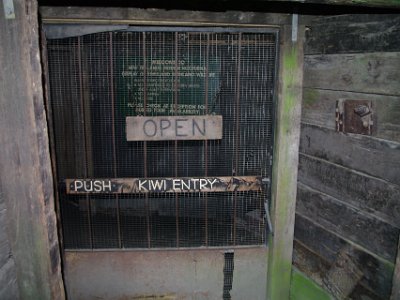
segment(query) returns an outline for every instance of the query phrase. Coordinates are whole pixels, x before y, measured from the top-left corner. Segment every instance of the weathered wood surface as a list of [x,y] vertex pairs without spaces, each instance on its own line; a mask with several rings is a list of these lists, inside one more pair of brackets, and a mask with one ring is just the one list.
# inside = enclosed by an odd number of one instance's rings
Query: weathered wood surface
[[261,191],[263,185],[261,177],[247,176],[239,176],[237,177],[207,177],[191,178],[187,177],[183,178],[126,178],[104,179],[65,179],[66,190],[66,194],[108,193],[120,194],[143,193],[168,193],[191,192],[212,192],[255,191]]
[[400,73],[400,52],[382,52],[378,53],[354,54],[309,55],[305,57],[304,87],[355,92],[369,93],[387,95],[400,95],[399,83]]
[[324,285],[328,290],[333,295],[335,299],[347,299],[352,292],[358,284],[364,273],[359,269],[357,262],[353,260],[351,253],[352,250],[350,246],[342,248],[338,254],[335,261],[331,266],[329,270],[325,275],[323,279]]
[[359,245],[378,256],[394,263],[397,252],[397,241],[400,231],[396,228],[378,219],[371,215],[368,215],[357,209],[348,206],[347,203],[312,189],[300,183],[298,187],[296,212],[314,221],[324,228],[338,235]]
[[153,9],[121,8],[87,7],[79,7],[75,6],[63,7],[54,7],[41,7],[40,12],[42,19],[45,23],[60,23],[60,19],[64,23],[86,23],[109,24],[114,23],[119,24],[123,23],[128,24],[165,26],[165,25],[178,24],[185,26],[190,26],[194,24],[201,24],[205,26],[219,24],[230,24],[232,25],[237,23],[266,26],[264,25],[290,24],[291,18],[289,14],[267,13],[246,12],[232,11],[221,12],[199,11],[169,10]]
[[304,26],[299,26],[297,40],[293,43],[291,26],[284,26],[282,34],[282,43],[280,54],[278,101],[276,113],[276,123],[273,168],[271,186],[272,193],[271,214],[274,235],[270,236],[270,247],[268,265],[267,300],[284,299],[289,299],[291,276],[294,224],[297,181],[298,150],[300,131],[301,106],[303,74],[303,60]]
[[395,14],[379,14],[375,15],[371,14],[365,15],[345,15],[317,18],[309,26],[310,30],[306,32],[305,54],[327,54],[350,53],[385,52],[400,51],[400,39],[398,38],[400,34],[400,16]]
[[308,88],[304,88],[303,95],[302,120],[303,122],[328,128],[335,129],[335,117],[336,101],[339,99],[360,99],[372,101],[373,119],[374,123],[372,127],[372,135],[384,139],[400,142],[400,97],[396,96],[387,96],[374,94],[356,93]]
[[[350,295],[350,299],[389,299],[399,226],[400,208],[398,200],[400,195],[400,96],[399,86],[400,64],[400,42],[398,38],[400,19],[398,15],[342,15],[313,18],[309,24],[310,29],[307,33],[303,108],[299,174],[299,192],[295,237],[298,244],[309,251],[301,251],[301,268],[319,279],[327,272],[322,262],[330,264],[329,270],[344,247],[352,247],[351,257],[363,273],[363,278]],[[372,101],[374,123],[371,137],[335,133],[335,106],[338,99],[363,100]]]
[[[298,268],[302,270],[305,274],[316,282],[321,286],[324,287],[324,283],[322,279],[328,272],[330,268],[330,264],[324,259],[320,256],[305,246],[299,241],[295,239],[294,243],[294,247],[293,264]],[[367,287],[361,282],[354,289],[351,295],[350,294],[350,299],[355,300],[362,300],[366,299],[383,300],[384,298],[377,295]]]
[[377,139],[366,136],[338,133],[332,130],[325,128],[308,124],[303,124],[302,127],[300,145],[300,152],[312,156],[318,157],[349,168],[366,173],[372,176],[386,180],[397,185],[400,183],[400,143]]
[[330,267],[330,264],[317,255],[302,244],[300,240],[294,239],[293,258],[293,265],[296,267],[321,286],[324,285],[322,281],[323,277],[328,271]]
[[0,189],[0,228],[1,226],[0,235],[0,299],[20,299],[18,288],[16,274],[16,270],[14,258],[11,254],[10,241],[7,233],[8,231],[8,223],[6,217],[6,213],[7,211],[5,205],[4,200]]
[[400,3],[396,0],[288,0],[258,0],[261,1],[265,2],[272,1],[281,1],[297,3],[306,4],[317,4],[338,5],[362,6],[373,7],[385,7],[398,8],[400,7]]
[[0,187],[7,211],[8,233],[11,251],[10,255],[14,257],[20,299],[64,299],[64,294],[61,271],[54,207],[53,186],[48,144],[47,127],[43,97],[40,56],[39,47],[38,9],[36,0],[26,0],[24,1],[14,1],[15,19],[4,19],[4,14],[0,13],[0,38],[1,42],[0,59],[0,143],[1,147],[0,156]]
[[339,199],[344,203],[350,206],[361,210],[370,215],[374,215],[381,220],[400,229],[400,207],[399,203],[400,195],[400,186],[388,182],[377,178],[366,175],[327,161],[306,155],[300,153],[299,168],[299,182],[323,193]]
[[400,299],[400,238],[399,241],[397,252],[397,256],[394,273],[393,275],[392,286],[391,300],[395,300]]
[[[388,8],[400,8],[400,3],[396,0],[359,0],[361,1],[355,0],[256,0],[256,2],[264,3],[266,7],[267,7],[280,2],[293,3],[294,5],[315,4],[329,5],[352,6],[365,7]],[[215,1],[218,3],[223,1]],[[98,12],[101,12],[100,8]]]
[[342,248],[350,246],[352,251],[350,253],[352,258],[363,273],[363,277],[359,283],[375,294],[377,299],[389,299],[391,291],[391,283],[394,267],[391,263],[385,260],[369,254],[366,250],[352,244],[335,234],[327,230],[315,223],[297,213],[296,218],[295,239],[301,242],[301,244],[311,250],[313,254],[321,258],[331,266],[335,262],[337,255]]
[[127,141],[153,141],[176,140],[211,140],[222,139],[223,125],[222,120],[222,116],[218,115],[192,116],[154,116],[148,117],[144,116],[130,117],[126,117],[126,135]]

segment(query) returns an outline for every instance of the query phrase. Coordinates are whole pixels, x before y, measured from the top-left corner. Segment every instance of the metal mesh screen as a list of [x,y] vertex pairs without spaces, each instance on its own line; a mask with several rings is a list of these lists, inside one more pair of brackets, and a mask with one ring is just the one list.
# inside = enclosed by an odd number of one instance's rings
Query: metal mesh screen
[[[273,111],[277,42],[277,33],[164,31],[156,32],[141,32],[127,31],[99,33],[69,38],[48,40],[48,53],[50,88],[50,100],[56,156],[57,174],[60,183],[67,178],[91,178],[225,176],[255,176],[270,177],[272,153]],[[80,195],[68,195],[60,184],[59,194],[64,244],[66,249],[187,247],[253,245],[262,244],[265,238],[264,203],[269,192],[265,189],[258,191],[201,193],[171,193]],[[130,116],[161,116],[204,115],[223,115],[223,136],[222,140],[127,142],[125,130],[125,117]]]

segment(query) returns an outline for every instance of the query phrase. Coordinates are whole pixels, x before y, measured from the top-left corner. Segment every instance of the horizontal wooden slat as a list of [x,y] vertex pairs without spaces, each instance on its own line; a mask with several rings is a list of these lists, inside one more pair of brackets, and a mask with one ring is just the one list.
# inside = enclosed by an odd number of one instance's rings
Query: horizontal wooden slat
[[361,281],[362,285],[367,287],[378,295],[387,300],[390,296],[391,288],[391,281],[393,273],[394,265],[387,261],[375,257],[358,247],[351,245],[343,239],[336,235],[324,229],[320,226],[299,214],[296,214],[295,233],[295,239],[299,241],[307,247],[325,260],[330,264],[333,264],[339,251],[344,247],[350,247],[352,250],[351,255],[352,259],[358,263],[358,267],[360,268],[364,275]]
[[374,14],[356,15],[345,15],[324,17],[316,19],[310,26],[310,30],[307,31],[307,35],[305,49],[305,54],[326,54],[349,53],[384,52],[400,51],[400,40],[398,37],[400,34],[400,16],[393,14]]
[[131,117],[126,117],[126,133],[127,141],[154,141],[177,140],[209,140],[222,139],[222,116],[218,115],[191,116],[151,116],[147,117],[143,116]]
[[240,176],[238,177],[202,177],[190,178],[186,177],[182,178],[126,178],[104,179],[65,179],[66,191],[67,194],[109,193],[117,194],[134,193],[168,193],[191,192],[221,192],[244,191],[260,191],[262,188],[262,178],[253,176]]
[[196,24],[208,25],[221,24],[236,24],[241,21],[244,24],[259,24],[264,26],[267,24],[289,24],[291,20],[289,14],[269,13],[243,12],[233,11],[213,12],[209,11],[183,10],[142,9],[127,7],[86,7],[70,6],[66,7],[54,6],[42,6],[40,9],[42,20],[46,23],[60,23],[60,19],[65,23],[87,23],[108,24],[116,23],[164,26],[174,24],[178,24],[182,26],[190,26]]
[[373,215],[386,222],[400,229],[400,209],[399,205],[400,193],[400,186],[388,183],[387,181],[381,180],[328,162],[308,155],[300,154],[299,165],[299,182],[324,193],[332,196],[342,201]]
[[348,206],[345,202],[341,202],[332,197],[309,188],[303,184],[299,184],[298,187],[296,212],[313,220],[325,228],[359,245],[377,255],[394,263],[397,251],[397,241],[400,230],[388,224],[371,216],[366,215],[361,211]]
[[300,144],[300,152],[309,155],[318,157],[346,167],[366,173],[378,178],[384,179],[398,185],[400,182],[400,143],[386,141],[366,136],[339,133],[329,129],[308,124],[302,124]]
[[381,52],[379,53],[353,54],[310,55],[305,56],[304,77],[304,87],[334,90],[369,93],[388,95],[400,95],[399,83],[400,73],[400,52]]
[[372,129],[372,135],[384,139],[400,142],[400,97],[394,96],[386,96],[374,94],[368,94],[337,91],[323,90],[319,89],[305,88],[303,94],[302,121],[311,124],[326,127],[331,129],[335,129],[335,117],[336,101],[339,99],[359,99],[372,101],[373,118],[374,122]]

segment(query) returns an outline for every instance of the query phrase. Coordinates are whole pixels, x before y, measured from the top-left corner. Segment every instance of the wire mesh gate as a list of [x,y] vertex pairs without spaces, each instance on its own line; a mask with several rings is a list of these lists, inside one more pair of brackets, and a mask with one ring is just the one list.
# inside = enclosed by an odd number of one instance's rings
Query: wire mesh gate
[[[176,29],[164,30],[134,30],[119,32],[106,32],[68,38],[48,40],[48,54],[50,89],[50,106],[55,146],[57,173],[59,183],[58,194],[61,212],[64,246],[68,249],[119,248],[144,248],[259,245],[265,242],[265,203],[270,194],[268,185],[255,190],[203,191],[182,191],[178,193],[95,193],[69,194],[64,180],[70,178],[178,178],[256,176],[266,179],[270,178],[272,157],[274,97],[277,49],[277,32],[263,32]],[[221,115],[223,119],[222,140],[126,141],[126,116],[183,116],[187,115]]]

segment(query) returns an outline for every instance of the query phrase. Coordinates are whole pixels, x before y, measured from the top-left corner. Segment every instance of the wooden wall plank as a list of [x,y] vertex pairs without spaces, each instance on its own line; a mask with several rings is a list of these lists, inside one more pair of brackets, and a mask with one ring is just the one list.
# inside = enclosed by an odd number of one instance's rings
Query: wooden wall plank
[[400,143],[377,139],[366,136],[338,133],[332,130],[321,127],[303,123],[302,127],[300,145],[300,152],[308,155],[315,156],[352,169],[360,171],[378,178],[384,179],[394,184],[400,184]]
[[[304,91],[300,150],[299,181],[304,183],[299,185],[295,238],[310,251],[303,254],[309,261],[318,261],[318,257],[332,265],[339,250],[349,246],[353,248],[353,259],[359,262],[364,274],[361,284],[357,285],[350,298],[355,299],[389,299],[393,269],[392,263],[396,254],[395,244],[398,236],[400,221],[400,209],[398,203],[400,192],[400,92],[398,88],[400,75],[400,15],[379,15],[364,15],[321,16],[310,20],[305,49]],[[374,117],[373,137],[335,133],[335,106],[338,99],[371,100],[373,104]],[[302,268],[307,269],[307,265],[303,263]]]
[[271,207],[272,226],[274,234],[269,236],[269,247],[267,285],[267,300],[284,299],[289,299],[291,276],[295,208],[296,199],[298,154],[298,149],[300,134],[301,105],[302,93],[304,26],[299,26],[297,40],[293,42],[291,26],[284,26],[281,35],[281,41],[279,75],[278,102],[276,110],[276,119],[274,153],[274,158],[271,185],[272,200]]
[[300,183],[298,186],[296,212],[316,222],[328,230],[335,233],[340,236],[357,244],[370,251],[376,255],[394,263],[397,251],[397,241],[399,233],[399,229],[373,217],[365,214],[361,211],[350,207],[344,202],[339,201],[332,197],[312,189]]
[[[366,7],[389,8],[400,8],[400,4],[399,4],[398,0],[362,0],[354,1],[356,0],[351,1],[347,0],[256,0],[262,3],[263,1],[267,7],[271,1],[272,3],[277,2],[285,2],[290,3],[290,1],[293,5],[300,4],[317,4],[330,5],[351,6]],[[220,1],[214,1],[217,3]]]
[[372,93],[386,95],[400,95],[400,90],[398,87],[400,75],[400,52],[382,52],[378,53],[352,54],[311,55],[305,56],[305,62],[304,87],[355,92]]
[[343,15],[325,18],[320,18],[311,23],[309,29],[306,33],[305,54],[327,54],[350,53],[385,52],[400,51],[400,40],[398,37],[400,34],[400,16],[397,14],[388,15],[384,14],[371,15]]
[[147,25],[166,26],[177,23],[183,26],[190,26],[197,23],[198,24],[211,25],[215,23],[220,24],[235,24],[239,23],[248,24],[288,24],[292,21],[289,14],[247,12],[229,11],[221,12],[199,11],[168,10],[154,9],[123,8],[107,7],[109,8],[99,7],[79,7],[75,6],[63,7],[44,7],[39,8],[42,19],[45,23],[76,23],[115,24],[128,24]]
[[400,229],[400,208],[399,204],[400,194],[400,186],[388,183],[387,181],[375,178],[329,162],[306,155],[300,153],[299,168],[299,173],[298,177],[300,182],[314,189],[339,199],[343,202],[367,212],[388,223]]
[[5,19],[3,13],[0,14],[0,48],[0,144],[2,148],[0,152],[0,187],[7,211],[8,233],[11,252],[15,262],[16,276],[21,299],[65,299],[63,287],[54,208],[53,184],[50,160],[45,110],[43,101],[42,78],[39,45],[39,30],[37,1],[33,0],[14,1],[15,19]]
[[376,294],[384,299],[388,299],[390,297],[391,287],[391,282],[394,266],[389,262],[371,255],[360,248],[349,244],[349,243],[340,237],[326,230],[320,226],[299,214],[296,214],[296,220],[295,239],[298,240],[309,249],[329,263],[330,265],[334,263],[337,255],[342,248],[350,246],[352,250],[351,256],[357,263],[364,275],[360,283]]
[[372,101],[373,115],[373,122],[372,135],[384,139],[400,142],[400,97],[394,96],[387,96],[375,94],[356,93],[339,91],[325,90],[309,88],[304,88],[303,95],[302,121],[306,123],[317,125],[335,130],[335,117],[336,101],[340,99],[345,99],[368,100]]

